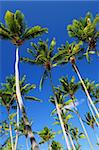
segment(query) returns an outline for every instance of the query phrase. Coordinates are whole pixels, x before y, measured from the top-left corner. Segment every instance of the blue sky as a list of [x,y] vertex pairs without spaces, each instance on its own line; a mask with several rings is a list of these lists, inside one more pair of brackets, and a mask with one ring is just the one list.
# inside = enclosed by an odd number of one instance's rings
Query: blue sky
[[[73,41],[73,39],[70,39],[67,33],[66,26],[71,23],[74,18],[76,19],[81,17],[80,16],[84,17],[87,12],[90,11],[93,15],[94,17],[98,12],[99,14],[99,3],[98,1],[90,2],[86,1],[86,2],[82,1],[78,2],[79,1],[72,2],[74,1],[47,1],[41,1],[43,2],[38,1],[34,1],[30,0],[32,1],[19,1],[13,2],[15,1],[8,1],[10,2],[4,1],[0,2],[1,8],[0,21],[4,23],[4,15],[7,10],[14,12],[18,9],[19,10],[21,10],[24,14],[26,19],[27,25],[31,27],[37,25],[41,25],[42,27],[46,27],[49,29],[49,33],[41,37],[43,39],[49,38],[49,43],[53,37],[55,37],[57,42],[56,47],[56,48],[62,44],[64,44],[66,40]],[[51,126],[54,120],[50,115],[50,114],[53,109],[54,108],[52,104],[48,102],[49,96],[52,95],[50,84],[49,80],[45,81],[44,87],[42,91],[40,93],[38,87],[43,70],[41,67],[33,66],[26,64],[20,64],[20,74],[21,78],[25,73],[27,77],[27,82],[33,83],[37,85],[37,89],[32,92],[33,96],[36,96],[42,99],[43,99],[43,103],[39,103],[33,102],[35,103],[27,102],[26,104],[27,112],[30,119],[32,118],[33,120],[33,130],[39,131],[40,130],[46,125],[54,129],[52,131],[56,131],[60,128],[58,127]],[[15,46],[14,46],[8,41],[0,41],[0,56],[1,60],[0,65],[0,82],[5,82],[5,77],[11,74],[14,74],[15,51]],[[99,83],[99,72],[97,69],[99,65],[99,63],[98,58],[94,56],[93,59],[92,63],[90,65],[84,60],[77,62],[78,67],[81,69],[82,76],[86,78],[86,77]],[[68,75],[70,77],[73,75],[75,75],[77,81],[78,79],[75,74],[70,64],[68,64],[68,65],[54,69],[53,70],[53,83],[56,85],[60,84],[59,83],[59,78],[64,75]],[[27,51],[26,53],[27,48],[30,48],[30,42],[33,41],[37,41],[38,39],[35,40],[27,41],[24,45],[20,47],[20,55],[23,56],[27,56]],[[82,105],[78,105],[80,106],[79,110],[82,116],[87,111],[86,102],[85,100]],[[82,140],[81,145],[82,143],[82,150],[90,150],[86,140]],[[86,101],[86,98],[83,92],[79,91],[77,95],[78,100],[85,99]],[[93,133],[92,129],[91,131],[86,125],[88,132],[91,137],[91,141],[94,143],[93,136],[95,140]],[[56,135],[56,139],[65,145],[64,141],[60,135]],[[73,122],[74,126],[77,126],[81,128],[79,125],[79,123],[78,119],[73,119]],[[23,144],[23,150],[25,150],[24,142],[21,138],[19,143]],[[41,146],[41,150],[46,150],[46,144],[43,146]],[[4,115],[0,114],[0,118],[2,119]],[[99,149],[94,145],[95,150]],[[5,111],[3,110],[0,108],[1,111]],[[37,140],[39,140],[38,138],[37,136]]]

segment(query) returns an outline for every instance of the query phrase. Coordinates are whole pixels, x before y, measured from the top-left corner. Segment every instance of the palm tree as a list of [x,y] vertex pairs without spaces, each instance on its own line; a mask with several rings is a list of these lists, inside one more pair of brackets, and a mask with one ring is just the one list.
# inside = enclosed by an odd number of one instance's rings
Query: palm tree
[[76,78],[72,77],[69,83],[68,78],[69,77],[64,78],[66,77],[62,77],[60,80],[61,84],[61,87],[57,89],[60,91],[65,95],[70,97],[70,101],[69,99],[70,103],[72,103],[73,104],[75,112],[77,115],[81,125],[85,134],[89,144],[92,150],[93,148],[93,147],[91,143],[87,132],[82,119],[80,114],[76,106],[75,100],[76,98],[75,99],[75,94],[77,91],[79,87],[79,83],[75,83],[75,79]]
[[73,68],[77,75],[84,89],[85,93],[88,98],[88,100],[90,104],[93,108],[97,116],[98,117],[99,117],[99,113],[92,100],[89,93],[88,92],[88,91],[82,78],[79,70],[76,64],[76,57],[77,59],[76,55],[80,53],[82,50],[83,52],[83,48],[81,48],[82,43],[83,44],[81,40],[77,45],[75,42],[74,42],[70,44],[69,44],[67,41],[65,45],[62,45],[62,47],[58,48],[58,53],[54,56],[53,60],[54,58],[54,62],[55,61],[59,60],[58,61],[56,64],[56,65],[60,65],[65,64],[69,62],[71,63]]
[[50,44],[50,46],[48,46],[48,40],[44,41],[40,40],[38,43],[38,44],[31,43],[32,48],[33,46],[33,51],[32,49],[28,49],[28,53],[30,53],[31,54],[33,59],[24,57],[20,59],[22,60],[20,61],[26,62],[31,64],[35,64],[40,65],[44,67],[44,73],[41,79],[40,84],[40,90],[42,87],[43,83],[45,79],[49,76],[51,84],[52,89],[55,99],[55,104],[57,111],[58,116],[61,124],[61,126],[65,139],[68,149],[69,150],[70,150],[70,146],[68,140],[64,127],[62,119],[60,112],[60,110],[58,106],[57,99],[55,93],[53,84],[52,79],[52,74],[51,72],[52,68],[56,66],[56,64],[53,58],[54,58],[54,53],[53,55],[54,48],[56,44],[56,42],[54,38],[53,39]]
[[[6,107],[8,114],[9,117],[10,109],[12,108],[16,108],[17,102],[18,101],[17,98],[16,91],[15,76],[11,76],[6,78],[6,83],[5,83],[1,85],[0,94],[0,100],[1,98],[0,102],[2,106]],[[20,80],[19,85],[20,83],[20,88],[21,94],[25,99],[33,101],[40,101],[39,99],[32,96],[30,96],[26,95],[30,92],[29,91],[35,88],[35,85],[33,84],[27,84],[25,80],[26,78],[26,76],[23,76],[22,80]],[[17,126],[16,133],[15,148],[14,146],[13,143],[13,139],[12,134],[11,124],[8,125],[10,125],[9,129],[10,127],[10,133],[12,141],[12,146],[13,144],[14,149],[15,150],[17,146],[18,140],[18,136],[19,120],[19,111],[17,106]],[[25,125],[25,127],[28,134],[28,130],[27,129]]]
[[79,134],[79,129],[77,128],[71,128],[70,131],[71,135],[74,141],[75,139],[77,146],[77,150],[80,150],[81,148],[81,147],[78,141],[80,139],[85,138],[85,136],[81,131]]
[[25,109],[21,95],[19,83],[19,72],[18,68],[19,58],[19,48],[24,42],[24,41],[28,40],[32,38],[35,38],[41,35],[46,32],[47,32],[47,29],[45,28],[41,28],[40,26],[36,26],[31,28],[27,28],[27,27],[24,20],[24,15],[18,10],[17,9],[15,13],[13,13],[9,11],[6,12],[5,17],[5,21],[6,25],[5,25],[1,23],[0,24],[0,37],[1,39],[10,40],[16,47],[16,55],[15,70],[16,86],[16,91],[18,103],[21,111],[23,115],[24,122],[26,126],[28,131],[28,135],[30,139],[32,148],[33,149],[38,146],[34,137],[31,127],[30,127],[28,119],[25,118],[27,118]]
[[[99,87],[98,89],[99,85],[99,84],[95,84],[95,82],[93,81],[91,81],[87,79],[85,80],[84,81],[84,82],[88,91],[90,95],[93,99],[94,100],[94,104],[98,102],[98,96],[99,92],[98,94],[99,90]],[[88,104],[90,111],[91,112],[94,119],[98,127],[99,127],[99,122],[98,124],[97,116],[95,116],[93,111],[88,101]],[[82,88],[84,91],[83,87]]]
[[93,129],[95,135],[96,137],[97,143],[98,145],[99,141],[96,134],[94,129],[95,127],[96,122],[94,118],[90,113],[89,111],[88,113],[86,113],[84,122]]
[[60,143],[53,140],[51,144],[51,150],[63,150],[63,147]]
[[47,142],[48,144],[48,150],[52,149],[49,147],[51,147],[50,142],[55,136],[55,132],[51,131],[53,130],[48,128],[49,127],[44,127],[44,129],[38,132],[38,134],[42,140],[38,143],[41,144],[43,144]]
[[[65,108],[65,112],[64,110],[65,105],[66,107],[66,102],[63,101],[65,101],[65,97],[62,95],[60,91],[58,91],[54,94],[56,94],[58,105],[60,109],[61,114],[63,123],[64,125],[65,131],[71,143],[73,150],[76,150],[75,146],[72,139],[70,134],[69,131],[69,125],[68,121],[72,118],[74,117],[69,113],[68,114],[68,110],[71,111],[71,110],[67,109],[67,112]],[[50,98],[50,102],[52,102],[55,106],[55,101],[54,97],[51,96]],[[56,122],[53,124],[57,125],[55,124],[60,125],[60,122],[58,118],[55,118]],[[51,114],[52,114],[52,115],[56,113],[56,109],[54,109]]]
[[97,41],[99,38],[99,32],[97,26],[97,25],[99,22],[99,14],[97,14],[94,18],[90,12],[88,12],[85,17],[86,18],[82,18],[82,17],[78,20],[74,19],[72,24],[67,26],[68,33],[70,37],[76,38],[78,40],[82,41],[86,44],[87,42],[87,47],[88,45],[86,56],[88,60],[90,59],[88,55],[88,54],[92,54],[90,53],[93,49],[93,52],[96,51]]

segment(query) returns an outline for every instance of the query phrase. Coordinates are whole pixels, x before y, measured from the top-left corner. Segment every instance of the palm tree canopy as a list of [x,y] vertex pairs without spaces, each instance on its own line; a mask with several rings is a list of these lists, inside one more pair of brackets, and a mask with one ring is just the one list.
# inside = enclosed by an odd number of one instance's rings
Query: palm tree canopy
[[[13,75],[10,76],[6,78],[6,83],[1,84],[0,93],[0,103],[4,106],[6,106],[9,110],[10,108],[10,106],[14,104],[14,100],[15,100],[17,99],[16,92],[15,76],[11,76]],[[20,88],[22,96],[26,99],[33,101],[41,101],[41,100],[32,96],[28,96],[27,94],[33,89],[36,87],[34,84],[30,84],[28,83],[27,85],[26,80],[26,76],[23,76],[21,80],[20,81]]]
[[86,121],[85,119],[84,122],[92,128],[94,129],[94,127],[96,123],[95,119],[94,118],[90,113],[89,111],[85,116]]
[[30,54],[31,58],[24,57],[20,59],[21,61],[35,65],[34,64],[40,65],[44,67],[44,72],[40,82],[40,89],[42,88],[44,80],[48,77],[49,73],[49,72],[53,66],[54,68],[55,66],[55,61],[53,60],[54,54],[54,50],[56,43],[55,38],[53,38],[51,42],[49,43],[51,44],[48,44],[48,40],[44,41],[40,40],[39,41],[37,44],[33,43],[31,43],[31,45],[33,49],[29,49],[26,51]]
[[79,129],[75,127],[76,128],[71,128],[70,131],[71,135],[74,140],[78,141],[79,137],[80,139],[85,138],[85,137],[84,133],[80,132],[79,133]]
[[69,36],[72,37],[76,38],[83,41],[90,42],[91,40],[90,47],[90,48],[94,48],[95,45],[92,44],[92,40],[96,40],[94,39],[99,38],[99,30],[98,32],[96,27],[99,22],[99,14],[96,15],[94,19],[92,15],[90,12],[88,12],[85,17],[86,18],[82,18],[82,17],[78,20],[74,19],[72,25],[68,25],[67,29],[68,31]]
[[51,131],[53,130],[48,128],[49,127],[44,127],[44,129],[39,132],[38,133],[38,134],[42,140],[41,140],[40,144],[42,144],[49,141],[55,137],[55,132]]
[[22,12],[18,10],[17,9],[15,13],[12,13],[12,12],[8,10],[6,13],[4,19],[5,17],[5,26],[4,24],[0,22],[0,38],[3,39],[8,39],[12,41],[12,43],[13,43],[18,46],[22,45],[24,41],[32,38],[35,38],[43,34],[43,33],[47,33],[48,31],[48,29],[47,28],[43,28],[39,26],[35,26],[31,28],[28,28],[25,22],[25,19],[23,13],[20,13]]
[[83,48],[81,47],[83,44],[83,42],[81,41],[78,43],[75,42],[69,43],[67,40],[64,46],[64,44],[60,45],[62,46],[58,48],[58,54],[57,52],[53,58],[54,59],[52,60],[57,62],[57,65],[61,65],[67,63],[73,59],[74,61],[74,57],[79,54],[79,53],[83,51]]
[[53,61],[52,61],[54,54],[53,55],[54,48],[56,44],[56,42],[54,38],[53,38],[49,46],[48,44],[48,40],[44,41],[41,40],[41,38],[37,44],[31,42],[31,45],[33,49],[28,49],[27,51],[30,55],[31,53],[32,59],[31,58],[27,58],[25,57],[21,58],[21,61],[26,62],[31,64],[35,64],[42,65],[44,66],[46,70],[50,70],[53,64]]
[[60,143],[53,140],[51,146],[51,150],[63,150],[63,147]]

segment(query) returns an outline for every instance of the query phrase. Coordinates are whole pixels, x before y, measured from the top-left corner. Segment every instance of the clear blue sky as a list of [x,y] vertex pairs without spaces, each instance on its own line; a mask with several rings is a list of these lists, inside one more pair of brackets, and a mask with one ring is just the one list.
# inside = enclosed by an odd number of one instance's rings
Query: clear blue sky
[[[99,14],[99,2],[97,1],[91,2],[85,1],[87,2],[81,1],[80,2],[74,1],[76,2],[70,1],[71,2],[65,1],[41,1],[43,2],[37,1],[25,1],[20,1],[13,2],[15,1],[8,2],[6,1],[2,2],[4,1],[0,2],[1,8],[0,21],[4,23],[4,16],[6,11],[9,10],[13,12],[15,12],[17,9],[22,11],[24,13],[28,26],[33,27],[31,26],[40,25],[43,27],[47,27],[49,29],[49,33],[43,36],[42,39],[50,38],[49,39],[50,42],[53,37],[57,38],[56,39],[57,43],[56,47],[60,46],[63,42],[64,44],[67,39],[71,42],[74,40],[69,38],[67,33],[66,26],[71,23],[74,18],[76,19],[81,17],[80,16],[84,17],[87,12],[90,11],[93,15],[94,17],[98,12]],[[59,128],[52,126],[52,124],[54,120],[50,116],[50,114],[54,107],[53,107],[51,103],[48,102],[49,96],[52,95],[51,88],[50,89],[49,79],[45,82],[43,90],[40,93],[38,87],[41,76],[43,72],[43,70],[41,67],[33,66],[26,64],[20,64],[20,74],[21,76],[25,74],[26,74],[27,78],[27,82],[33,83],[37,85],[37,89],[32,92],[31,94],[40,98],[43,99],[43,103],[39,103],[33,102],[35,103],[28,102],[27,101],[26,106],[29,118],[32,118],[34,123],[33,125],[33,129],[34,131],[38,131],[42,129],[45,125],[47,125],[52,128],[56,132]],[[4,82],[5,81],[5,77],[11,74],[14,74],[15,51],[15,46],[14,46],[8,41],[0,41],[0,82]],[[84,60],[77,62],[78,66],[81,70],[83,77],[87,77],[92,80],[94,80],[99,83],[99,72],[97,69],[99,65],[99,61],[97,57],[93,57],[93,60],[91,65],[90,65]],[[67,75],[71,77],[72,75],[76,76],[70,64],[63,67],[59,67],[55,69],[53,69],[53,81],[55,85],[58,85],[59,83],[58,79],[63,75]],[[27,56],[27,52],[26,51],[29,46],[30,48],[30,41],[28,41],[21,47],[20,48],[20,55],[23,56]],[[78,106],[80,107],[79,109],[82,116],[87,110],[86,103],[84,100],[83,105]],[[81,145],[82,143],[82,150],[90,150],[86,140],[82,140]],[[77,97],[79,100],[83,99],[87,100],[85,96],[82,92],[78,92]],[[89,135],[91,136],[91,140],[94,144],[94,140],[95,138],[93,134],[93,131],[91,130],[86,126],[88,130]],[[61,135],[56,135],[56,139],[65,145],[64,140],[63,140]],[[79,128],[79,123],[78,119],[74,119],[74,123],[73,121],[74,126],[78,126]],[[20,139],[20,140],[19,144],[23,144],[23,150],[25,150],[25,147],[24,140]],[[41,150],[46,150],[46,144],[41,146]],[[3,118],[3,114],[0,114],[1,119]],[[94,145],[95,149],[96,150],[98,150],[98,148]],[[3,110],[0,107],[0,109],[2,112]],[[38,138],[37,136],[37,140],[39,140]]]

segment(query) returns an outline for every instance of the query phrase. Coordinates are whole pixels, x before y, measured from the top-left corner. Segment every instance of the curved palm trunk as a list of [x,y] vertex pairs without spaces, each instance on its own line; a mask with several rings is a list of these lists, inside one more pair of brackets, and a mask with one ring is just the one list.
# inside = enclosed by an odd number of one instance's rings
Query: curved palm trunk
[[27,132],[29,139],[30,137],[31,146],[32,150],[38,150],[39,148],[37,143],[36,142],[35,137],[34,139],[34,134],[33,133],[30,124],[29,126],[29,122],[26,114],[25,107],[24,107],[21,95],[19,83],[19,75],[18,66],[19,60],[19,56],[18,52],[19,54],[19,49],[17,46],[16,52],[16,56],[15,69],[15,73],[16,87],[16,91],[17,99],[19,106],[20,109],[22,113],[23,119]]
[[19,106],[17,102],[17,127],[16,134],[15,145],[14,150],[18,149],[17,148],[18,142],[19,132],[18,134],[19,124]]
[[83,87],[87,96],[89,101],[93,108],[97,116],[98,117],[99,117],[99,113],[93,102],[91,98],[85,85],[83,80],[77,67],[75,63],[72,63],[72,65],[75,71],[79,78],[79,80],[80,80]]
[[99,129],[99,124],[97,120],[91,107],[89,103],[89,102],[88,100],[88,104],[91,114],[92,112],[92,115],[95,120],[97,126]]
[[94,149],[89,137],[85,127],[81,117],[76,106],[74,101],[72,97],[74,108],[75,110],[81,125],[84,132],[86,136],[88,142],[90,146],[90,149],[93,150],[94,150]]
[[51,73],[50,71],[50,80],[52,88],[53,94],[54,94],[55,104],[57,112],[60,122],[62,130],[65,140],[67,147],[68,150],[71,150],[70,144],[68,139],[68,135],[67,137],[65,129],[63,122],[60,109],[59,109],[56,96],[55,95],[54,89],[53,86]]

